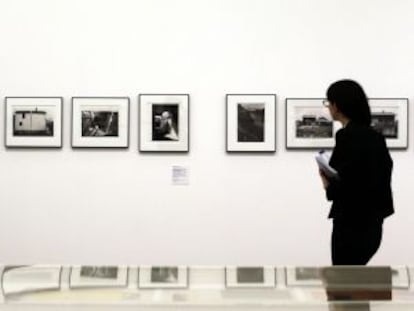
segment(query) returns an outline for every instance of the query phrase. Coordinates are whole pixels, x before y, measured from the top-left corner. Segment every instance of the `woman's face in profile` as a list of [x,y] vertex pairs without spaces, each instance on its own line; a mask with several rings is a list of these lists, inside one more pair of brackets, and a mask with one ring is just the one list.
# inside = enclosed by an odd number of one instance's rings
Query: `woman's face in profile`
[[327,104],[327,107],[329,110],[331,116],[333,120],[337,121],[338,119],[339,110],[336,105],[336,104],[332,102],[329,102],[328,106]]

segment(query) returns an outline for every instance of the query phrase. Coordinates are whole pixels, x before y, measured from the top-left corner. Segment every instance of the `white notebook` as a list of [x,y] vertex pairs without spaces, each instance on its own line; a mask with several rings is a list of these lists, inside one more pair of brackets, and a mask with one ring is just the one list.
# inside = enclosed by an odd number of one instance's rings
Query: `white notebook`
[[333,168],[329,165],[329,162],[331,155],[323,150],[320,150],[315,157],[317,163],[320,170],[322,170],[325,175],[330,178],[339,178],[338,172]]

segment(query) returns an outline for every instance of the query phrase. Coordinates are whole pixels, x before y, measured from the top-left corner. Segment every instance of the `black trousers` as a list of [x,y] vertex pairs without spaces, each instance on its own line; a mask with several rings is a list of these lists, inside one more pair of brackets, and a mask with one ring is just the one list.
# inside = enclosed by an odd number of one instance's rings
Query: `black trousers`
[[382,235],[382,220],[369,221],[356,223],[334,219],[331,243],[331,249],[332,265],[366,265],[377,251],[381,243]]

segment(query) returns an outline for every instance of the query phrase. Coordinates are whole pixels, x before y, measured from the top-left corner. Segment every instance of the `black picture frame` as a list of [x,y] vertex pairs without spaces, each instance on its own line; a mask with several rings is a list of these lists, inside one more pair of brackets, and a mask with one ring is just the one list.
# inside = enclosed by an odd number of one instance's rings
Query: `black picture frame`
[[[104,149],[128,149],[130,140],[130,97],[114,96],[76,96],[71,98],[71,147],[74,149],[81,148]],[[99,134],[95,134],[90,131],[90,133],[85,133],[84,126],[80,123],[79,119],[83,120],[84,117],[80,109],[82,104],[89,108],[92,112],[95,108],[100,113],[98,109],[112,104],[116,107],[117,104],[119,108],[113,108],[111,112],[116,111],[117,115],[117,122],[116,126],[117,135],[112,133],[107,135],[108,131],[102,131],[105,133]],[[107,114],[108,110],[103,113]],[[89,123],[94,121],[88,120]],[[99,121],[102,122],[109,122],[107,121]]]
[[[225,145],[227,153],[275,153],[277,140],[277,94],[263,93],[259,94],[253,93],[231,93],[226,95],[225,115],[226,121]],[[246,127],[251,132],[245,131],[241,132],[240,125],[241,121],[240,116],[243,111],[246,120],[249,113],[255,115],[256,119],[250,118]],[[263,107],[255,108],[250,111],[246,108],[242,107],[243,105],[252,107],[261,105]]]
[[[63,111],[64,101],[63,97],[53,96],[8,96],[4,98],[5,108],[4,144],[6,148],[27,149],[34,149],[38,148],[47,149],[61,149],[63,145]],[[34,129],[31,121],[31,125],[25,122],[20,122],[21,126],[17,130],[15,120],[17,111],[13,112],[12,107],[18,107],[26,109],[31,106],[36,107],[29,110],[23,110],[32,115],[39,115],[38,125]],[[58,114],[51,120],[46,116],[51,114]],[[21,117],[25,119],[25,115],[21,109]],[[44,107],[42,111],[38,111],[38,107]],[[49,135],[51,131],[53,134]],[[17,132],[21,133],[16,135]]]
[[[138,102],[139,106],[138,113],[139,126],[138,133],[138,150],[142,153],[176,153],[181,154],[190,152],[190,95],[183,93],[143,93],[138,95]],[[164,139],[157,137],[154,140],[154,130],[155,118],[163,118],[154,114],[154,109],[155,105],[169,109],[167,118],[177,113],[176,119],[178,123],[176,126],[178,134],[177,136],[173,135],[169,138]],[[170,130],[174,127],[170,125]],[[178,136],[178,140],[175,139]]]

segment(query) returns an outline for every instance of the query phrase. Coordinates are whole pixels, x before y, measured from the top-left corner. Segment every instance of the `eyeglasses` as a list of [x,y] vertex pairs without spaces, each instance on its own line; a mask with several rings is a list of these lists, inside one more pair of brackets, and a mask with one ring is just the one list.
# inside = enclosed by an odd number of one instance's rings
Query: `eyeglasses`
[[329,100],[323,100],[322,103],[324,107],[329,107],[330,103]]

